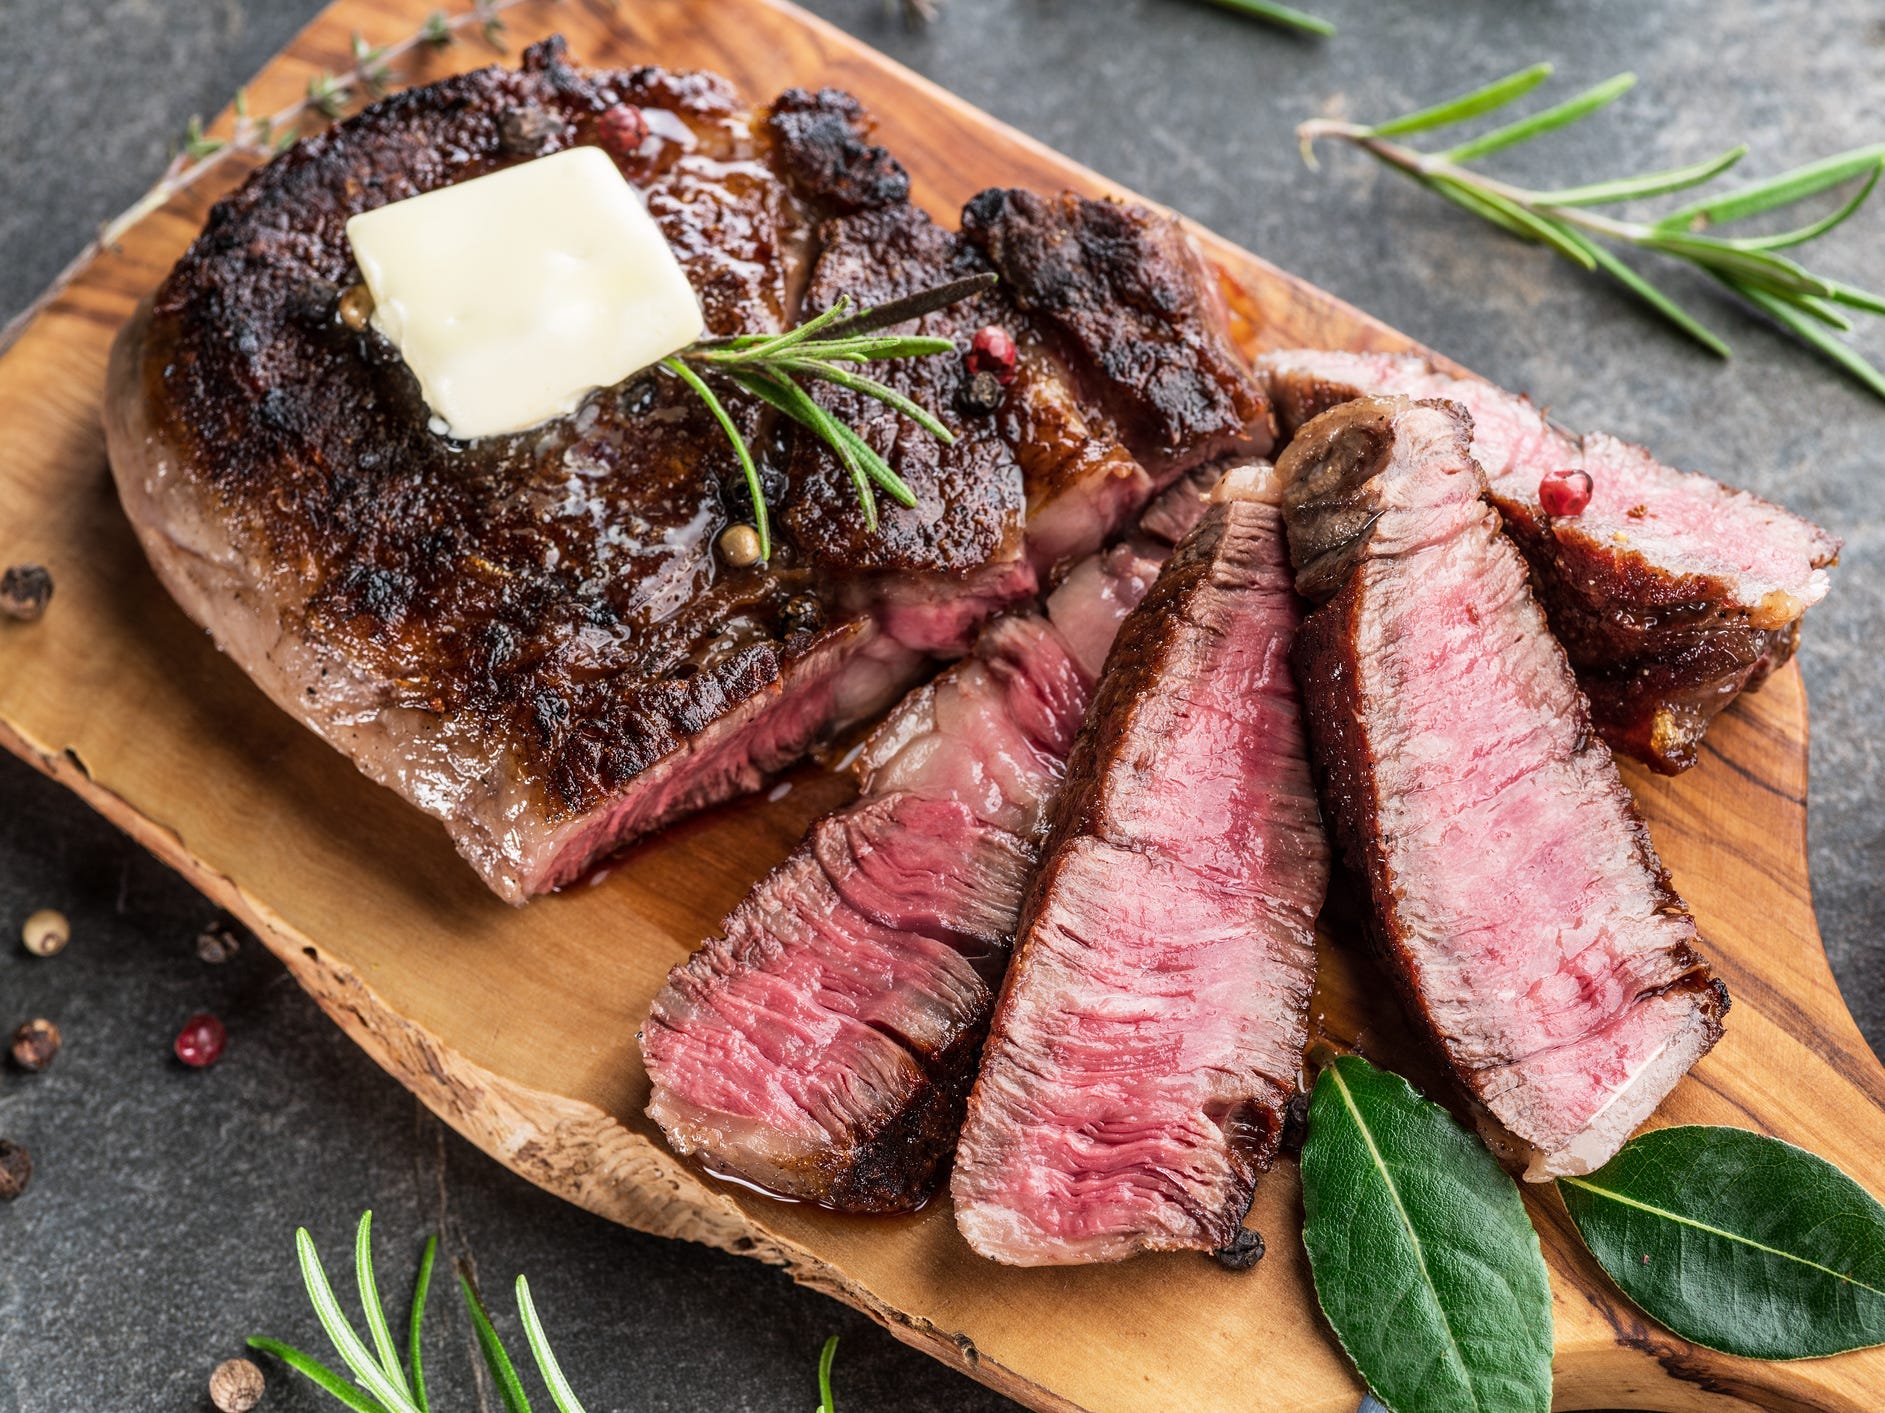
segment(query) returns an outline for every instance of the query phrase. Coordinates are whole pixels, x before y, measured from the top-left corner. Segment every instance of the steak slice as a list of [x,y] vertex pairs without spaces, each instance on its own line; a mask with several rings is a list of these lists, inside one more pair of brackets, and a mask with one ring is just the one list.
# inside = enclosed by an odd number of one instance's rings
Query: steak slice
[[[819,487],[792,502],[770,565],[732,569],[714,550],[721,530],[752,515],[739,465],[713,416],[676,380],[649,374],[592,395],[574,415],[516,434],[458,444],[432,432],[416,381],[389,342],[338,317],[338,297],[358,279],[343,227],[358,212],[596,138],[601,114],[620,102],[640,108],[650,135],[619,161],[683,263],[715,334],[775,330],[795,321],[808,283],[823,296],[863,269],[856,239],[820,252],[827,221],[926,225],[907,205],[908,180],[847,94],[793,90],[756,113],[714,74],[578,69],[554,39],[527,50],[520,69],[488,68],[392,96],[270,162],[214,209],[204,231],[114,347],[105,427],[121,498],[155,571],[176,599],[272,698],[377,779],[439,819],[487,884],[513,903],[572,880],[608,851],[686,812],[754,788],[823,735],[881,711],[930,666],[929,652],[960,653],[982,618],[1033,593],[1050,543],[1059,516],[1087,524],[1082,553],[1111,534],[1157,483],[1082,405],[1043,355],[999,417],[937,407],[962,432],[962,456],[937,461],[933,442],[900,426],[872,427],[926,497],[920,511],[893,526],[887,554],[850,530],[848,502],[807,520]],[[795,442],[759,402],[726,390],[728,410],[759,451],[770,499],[782,505]],[[953,378],[955,359],[936,358],[914,377]],[[1217,291],[1199,284],[1190,295],[1205,320]],[[971,258],[948,236],[940,264]],[[1017,338],[1041,343],[1013,310]]]
[[1348,402],[1303,426],[1278,465],[1298,589],[1315,603],[1295,648],[1325,809],[1349,866],[1366,881],[1376,941],[1416,1023],[1425,1027],[1463,1087],[1526,1156],[1528,1180],[1587,1172],[1604,1163],[1720,1034],[1727,993],[1695,948],[1696,924],[1669,881],[1610,754],[1592,734],[1586,702],[1528,584],[1525,561],[1504,535],[1471,452],[1471,421],[1455,404],[1373,396]]
[[1133,454],[1158,475],[1229,457],[1267,457],[1275,442],[1276,424],[1266,395],[1229,339],[1221,285],[1176,219],[1153,219],[1142,208],[1066,194],[1045,196],[1019,189],[990,189],[971,199],[962,212],[962,230],[999,272],[1008,295],[1042,327],[1082,378],[1084,395],[1116,422]]
[[[1466,408],[1473,418],[1473,453],[1489,480],[1491,499],[1530,565],[1536,590],[1589,700],[1596,728],[1613,747],[1668,775],[1690,768],[1712,717],[1792,655],[1803,613],[1826,594],[1841,542],[1799,516],[1707,477],[1662,466],[1645,450],[1599,433],[1577,438],[1558,429],[1527,399],[1474,379],[1451,378],[1417,357],[1296,350],[1267,355],[1260,361],[1284,427],[1291,432],[1331,406],[1368,393],[1446,398]],[[1576,468],[1588,472],[1594,489],[1589,506],[1576,517],[1552,517],[1538,503],[1539,480],[1549,471]]]
[[[863,798],[819,822],[789,858],[756,885],[715,937],[671,973],[639,1035],[653,1090],[648,1112],[678,1153],[779,1194],[849,1211],[911,1211],[927,1201],[952,1150],[1052,795],[1117,626],[1150,585],[1168,546],[1136,538],[1080,562],[1039,610],[1016,610],[983,628],[972,656],[908,696],[869,740],[860,762]],[[1161,524],[1187,524],[1203,510],[1198,485],[1187,479],[1157,503]]]
[[951,1186],[959,1229],[980,1254],[1013,1265],[1060,1265],[1120,1259],[1140,1251],[1225,1249],[1236,1239],[1260,1174],[1270,1165],[1299,1075],[1315,969],[1314,923],[1326,891],[1329,864],[1288,653],[1300,616],[1283,537],[1274,470],[1232,476],[1120,631],[1058,797],[1044,864],[1035,879],[964,1127]]

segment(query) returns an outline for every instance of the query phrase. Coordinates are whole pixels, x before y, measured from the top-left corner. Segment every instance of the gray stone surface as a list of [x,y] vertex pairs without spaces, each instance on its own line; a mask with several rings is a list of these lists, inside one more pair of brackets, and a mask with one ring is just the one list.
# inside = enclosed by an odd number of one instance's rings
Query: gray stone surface
[[[1319,0],[1344,33],[1318,46],[1179,0],[951,0],[930,32],[906,33],[879,0],[819,0],[811,7],[1037,137],[1200,220],[1505,383],[1532,391],[1574,425],[1611,429],[1813,514],[1848,540],[1831,600],[1813,613],[1802,655],[1815,715],[1811,843],[1820,919],[1841,982],[1875,1045],[1885,1043],[1885,883],[1879,720],[1885,663],[1885,524],[1879,466],[1885,407],[1677,271],[1667,281],[1736,344],[1738,359],[1718,365],[1597,281],[1498,235],[1350,154],[1328,151],[1320,175],[1302,169],[1290,133],[1310,113],[1389,114],[1544,57],[1559,62],[1564,90],[1631,67],[1644,82],[1609,114],[1514,154],[1504,165],[1521,176],[1573,180],[1679,163],[1745,139],[1753,174],[1885,136],[1885,26],[1870,0],[1698,0],[1511,5],[1505,0]],[[40,1172],[26,1198],[0,1210],[0,1411],[202,1408],[208,1369],[254,1331],[320,1345],[292,1269],[291,1230],[307,1223],[338,1267],[357,1210],[376,1208],[387,1284],[402,1287],[421,1232],[440,1226],[496,1292],[525,1270],[590,1409],[805,1409],[818,1343],[838,1331],[841,1408],[971,1409],[1007,1406],[839,1307],[754,1264],[617,1230],[535,1191],[445,1132],[343,1038],[256,945],[221,969],[197,961],[191,939],[212,911],[180,882],[25,766],[0,761],[0,922],[9,936],[31,908],[54,904],[72,915],[77,939],[60,959],[38,962],[0,941],[0,1027],[43,1013],[63,1025],[67,1052],[46,1076],[0,1073],[0,1130],[34,1149]],[[27,303],[101,220],[139,195],[190,113],[212,111],[315,11],[311,0],[8,0],[0,9],[0,319]],[[445,1287],[436,1291],[431,1367],[448,1408],[495,1407],[466,1377],[466,1323]],[[1885,283],[1885,204],[1812,249],[1816,266],[1874,287]],[[197,1075],[166,1058],[174,1026],[199,1007],[225,1015],[233,1034],[224,1064]],[[278,1374],[267,1409],[331,1407]],[[1885,359],[1885,328],[1872,321],[1861,346]]]

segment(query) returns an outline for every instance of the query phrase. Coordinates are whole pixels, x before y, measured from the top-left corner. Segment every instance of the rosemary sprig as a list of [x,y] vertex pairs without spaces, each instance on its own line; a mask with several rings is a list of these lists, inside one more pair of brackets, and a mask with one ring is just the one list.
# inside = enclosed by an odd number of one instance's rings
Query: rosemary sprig
[[1246,16],[1313,36],[1326,38],[1334,36],[1337,31],[1333,23],[1320,17],[1271,0],[1206,0],[1211,4]]
[[[340,1306],[306,1228],[296,1230],[297,1256],[303,1280],[317,1316],[354,1382],[295,1347],[267,1337],[250,1337],[248,1347],[275,1356],[355,1413],[431,1413],[422,1367],[422,1325],[438,1243],[436,1235],[428,1239],[419,1265],[409,1320],[408,1363],[400,1365],[372,1268],[371,1211],[363,1214],[356,1229],[355,1262],[358,1289],[371,1343],[361,1338]],[[520,1376],[492,1322],[467,1267],[461,1262],[456,1274],[481,1354],[498,1388],[507,1413],[531,1413],[531,1405]],[[552,1350],[526,1280],[521,1274],[514,1283],[519,1315],[535,1365],[557,1413],[585,1413]],[[818,1365],[819,1413],[835,1413],[830,1373],[838,1341],[834,1335],[824,1345]]]
[[[1862,289],[1815,274],[1778,252],[1806,244],[1856,214],[1885,172],[1885,143],[1854,149],[1682,207],[1651,221],[1628,221],[1589,209],[1673,193],[1702,185],[1732,168],[1749,150],[1743,145],[1683,166],[1626,178],[1544,190],[1526,188],[1487,175],[1466,164],[1579,121],[1611,104],[1635,83],[1634,75],[1620,74],[1571,98],[1438,152],[1419,151],[1394,139],[1462,122],[1506,106],[1546,81],[1552,66],[1537,64],[1453,99],[1371,127],[1332,119],[1312,119],[1297,128],[1305,159],[1314,168],[1313,143],[1324,136],[1353,144],[1452,202],[1520,238],[1544,245],[1583,268],[1603,271],[1696,342],[1723,358],[1731,353],[1726,341],[1615,254],[1610,245],[1630,246],[1681,260],[1699,269],[1827,357],[1875,394],[1885,399],[1885,375],[1835,335],[1853,327],[1841,308],[1885,314],[1885,300]],[[1852,181],[1861,183],[1854,194],[1830,215],[1779,234],[1734,238],[1712,234],[1715,227],[1787,207]]]
[[992,287],[998,278],[991,273],[948,282],[872,308],[857,309],[843,294],[823,313],[782,333],[706,338],[662,361],[659,367],[679,379],[705,403],[733,445],[752,499],[762,561],[771,557],[770,519],[757,466],[729,411],[703,374],[722,379],[763,401],[825,442],[852,479],[868,529],[875,531],[878,519],[874,486],[908,508],[918,504],[912,490],[861,436],[822,407],[801,387],[804,379],[831,383],[891,407],[946,444],[954,443],[954,435],[940,419],[898,390],[844,366],[954,352],[950,339],[879,332],[971,297]]

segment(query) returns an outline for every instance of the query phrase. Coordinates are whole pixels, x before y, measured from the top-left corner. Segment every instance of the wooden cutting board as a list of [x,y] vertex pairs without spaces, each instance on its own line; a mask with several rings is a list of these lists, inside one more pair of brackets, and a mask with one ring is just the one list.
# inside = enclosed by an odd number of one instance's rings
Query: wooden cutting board
[[[1252,1273],[1234,1276],[1197,1257],[1153,1257],[1105,1268],[1014,1271],[976,1260],[958,1238],[945,1202],[909,1219],[848,1219],[719,1183],[673,1159],[641,1112],[648,1092],[633,1035],[662,976],[847,788],[839,778],[808,766],[782,800],[748,800],[682,824],[624,857],[596,884],[513,911],[483,889],[434,823],[375,785],[271,705],[170,602],[148,569],[118,508],[106,465],[98,411],[109,339],[200,228],[208,200],[242,174],[234,163],[225,178],[161,207],[52,293],[0,361],[0,560],[46,562],[58,585],[48,616],[37,626],[0,625],[0,740],[70,787],[249,924],[353,1039],[471,1141],[528,1178],[610,1220],[754,1255],[870,1313],[902,1338],[1039,1409],[1352,1411],[1361,1389],[1316,1312],[1302,1253],[1296,1168],[1286,1161],[1261,1185],[1255,1213],[1270,1253]],[[1811,1147],[1885,1194],[1885,1076],[1843,1006],[1815,929],[1805,861],[1806,701],[1792,666],[1720,720],[1696,771],[1672,781],[1626,772],[1735,1000],[1724,1039],[1666,1103],[1658,1121],[1746,1125]],[[619,8],[532,2],[506,14],[518,45],[560,28],[581,64],[711,66],[761,101],[788,84],[840,84],[863,97],[915,179],[918,200],[943,215],[989,183],[1112,192],[1114,187],[796,10],[770,0],[630,0]],[[1552,1190],[1527,1190],[1553,1274],[1559,1408],[1873,1410],[1885,1395],[1885,1351],[1766,1366],[1701,1350],[1659,1329],[1615,1295],[1581,1249]],[[1410,340],[1204,231],[1200,235],[1261,316],[1252,344],[1410,349]],[[413,32],[435,0],[339,0],[262,73],[249,92],[256,112],[290,103],[319,69],[346,67],[351,31],[382,42]],[[1355,952],[1336,939],[1325,945],[1317,1019],[1327,1035],[1421,1077],[1381,987]],[[422,78],[489,58],[475,42],[423,58]]]

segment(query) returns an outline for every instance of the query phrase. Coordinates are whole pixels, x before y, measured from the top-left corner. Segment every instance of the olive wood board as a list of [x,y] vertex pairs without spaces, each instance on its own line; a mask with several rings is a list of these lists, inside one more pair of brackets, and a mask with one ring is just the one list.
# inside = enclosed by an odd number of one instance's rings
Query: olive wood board
[[[609,1220],[758,1257],[867,1312],[909,1342],[1036,1409],[1352,1412],[1362,1389],[1316,1309],[1301,1245],[1297,1168],[1285,1159],[1261,1185],[1252,1217],[1270,1250],[1253,1272],[1235,1275],[1202,1258],[1165,1255],[1097,1268],[1014,1270],[979,1260],[958,1237],[945,1198],[911,1218],[849,1218],[720,1183],[672,1156],[642,1112],[648,1091],[634,1036],[661,978],[849,786],[817,765],[798,770],[783,798],[751,798],[689,820],[626,853],[592,884],[512,910],[484,890],[435,823],[375,784],[270,703],[169,600],[147,567],[114,496],[99,424],[110,338],[200,229],[209,201],[244,172],[235,160],[212,180],[166,202],[52,289],[0,359],[0,559],[50,565],[58,588],[43,622],[0,626],[0,740],[72,789],[253,928],[344,1030],[457,1130],[514,1171]],[[1885,1075],[1844,1007],[1815,929],[1805,853],[1806,699],[1792,666],[1720,719],[1695,770],[1673,781],[1625,771],[1735,1001],[1723,1041],[1676,1089],[1655,1121],[1735,1124],[1786,1137],[1831,1158],[1876,1193],[1885,1193]],[[1116,187],[778,0],[529,1],[506,12],[512,49],[560,29],[579,64],[712,67],[761,102],[789,84],[838,85],[859,94],[913,177],[918,201],[944,217],[991,183],[1110,194]],[[1578,1241],[1552,1188],[1527,1189],[1553,1279],[1558,1408],[1875,1410],[1885,1395],[1885,1350],[1766,1366],[1702,1350],[1660,1329],[1610,1289]],[[1409,350],[1411,340],[1203,230],[1197,235],[1243,295],[1241,335],[1258,344]],[[351,32],[377,44],[413,33],[436,0],[338,0],[265,69],[249,90],[258,113],[291,103],[320,69],[347,67]],[[1369,965],[1351,945],[1325,941],[1315,1013],[1320,1031],[1434,1087]],[[419,57],[419,79],[490,61],[476,41]]]

